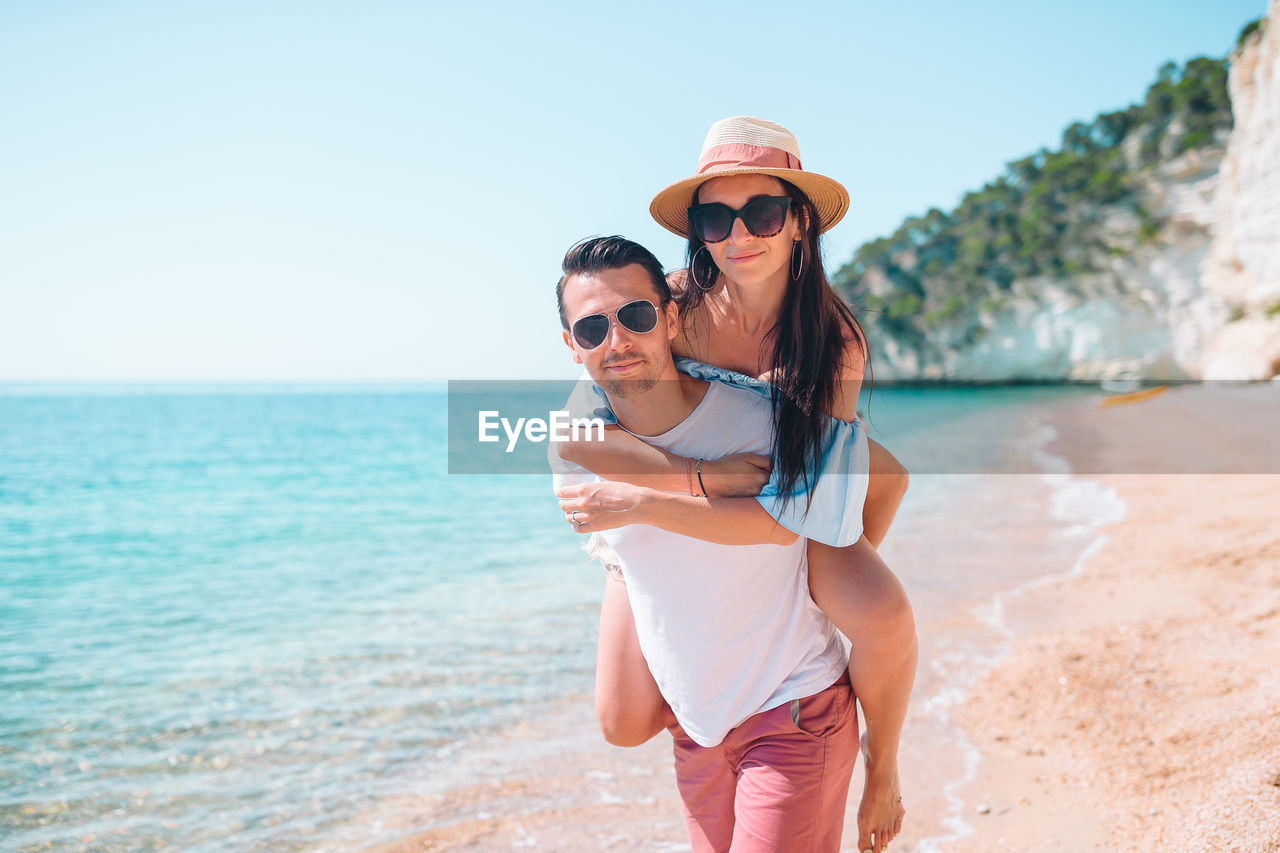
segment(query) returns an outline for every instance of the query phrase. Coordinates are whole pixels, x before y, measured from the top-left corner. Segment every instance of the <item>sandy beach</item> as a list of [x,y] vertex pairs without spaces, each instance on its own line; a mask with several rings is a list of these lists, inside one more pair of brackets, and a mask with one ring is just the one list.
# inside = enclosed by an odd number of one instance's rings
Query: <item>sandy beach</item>
[[[1280,851],[1280,669],[1280,474],[1113,474],[1102,471],[1155,470],[1196,436],[1216,435],[1227,449],[1248,441],[1252,450],[1221,451],[1221,471],[1275,459],[1273,389],[1256,386],[1228,394],[1217,388],[1184,387],[1132,406],[1104,409],[1093,396],[1046,408],[1026,428],[1057,435],[1042,449],[1052,458],[1092,472],[1067,478],[1123,508],[1123,521],[1088,530],[1074,567],[1049,579],[1003,587],[999,593],[1000,663],[962,685],[962,698],[945,715],[952,734],[931,724],[928,703],[949,692],[939,669],[923,658],[902,756],[909,818],[894,851],[1201,850]],[[397,839],[366,848],[377,853],[520,850],[688,850],[665,735],[636,750],[608,747],[598,737],[589,696],[569,697],[539,719],[459,754],[458,777],[472,782],[391,803],[365,819],[373,837]],[[987,477],[985,514],[1029,499],[1041,476]],[[1022,526],[994,544],[1011,562],[1021,560],[1042,534]],[[968,735],[968,781],[960,785],[960,766],[934,767],[934,752]],[[862,781],[858,767],[850,795],[844,849],[856,848],[855,812]],[[928,631],[979,632],[981,621],[959,611],[951,624],[929,626]],[[1236,434],[1223,434],[1233,404],[1241,407]],[[898,548],[899,559],[928,557]]]
[[[972,835],[945,848],[960,851],[997,850],[1280,851],[1280,607],[1280,476],[1275,476],[1275,390],[1256,386],[1242,389],[1183,388],[1123,410],[1074,405],[1051,418],[1060,437],[1050,451],[1096,471],[1154,469],[1176,449],[1195,442],[1214,444],[1223,471],[1267,461],[1264,474],[1099,475],[1127,506],[1124,522],[1104,528],[1105,542],[1086,562],[1078,579],[1037,587],[1006,603],[1006,619],[1017,636],[1012,654],[972,691],[959,717],[984,756],[976,777],[962,792]],[[1155,431],[1139,427],[1157,422],[1170,425]]]
[[960,716],[983,755],[976,779],[962,791],[975,834],[947,850],[1201,850],[1272,851],[1280,849],[1280,672],[1275,667],[1280,634],[1280,476],[1145,476],[1106,477],[1128,506],[1127,520],[1108,529],[1106,544],[1090,558],[1080,579],[1031,590],[1010,605],[1008,618],[1020,635],[1012,655],[972,691]]

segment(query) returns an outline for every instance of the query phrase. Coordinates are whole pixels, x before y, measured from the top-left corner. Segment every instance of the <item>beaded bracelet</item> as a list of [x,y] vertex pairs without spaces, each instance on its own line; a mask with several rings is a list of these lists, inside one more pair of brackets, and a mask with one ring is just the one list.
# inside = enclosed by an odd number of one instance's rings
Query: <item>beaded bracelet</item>
[[[703,484],[701,474],[701,459],[686,458],[686,476],[689,487],[689,492],[691,496],[700,497],[706,496],[706,490]],[[696,474],[701,494],[696,491],[693,484],[693,480],[695,472],[695,462],[696,464]]]

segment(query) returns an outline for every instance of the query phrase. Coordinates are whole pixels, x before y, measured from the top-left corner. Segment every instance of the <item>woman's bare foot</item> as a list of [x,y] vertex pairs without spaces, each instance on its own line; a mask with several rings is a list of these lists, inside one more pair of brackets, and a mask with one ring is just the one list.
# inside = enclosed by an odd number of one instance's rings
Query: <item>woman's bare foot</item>
[[867,737],[864,733],[861,742],[866,774],[863,795],[858,811],[859,851],[878,853],[883,853],[892,839],[900,832],[905,814],[899,783],[895,757],[882,757],[876,761],[872,760]]

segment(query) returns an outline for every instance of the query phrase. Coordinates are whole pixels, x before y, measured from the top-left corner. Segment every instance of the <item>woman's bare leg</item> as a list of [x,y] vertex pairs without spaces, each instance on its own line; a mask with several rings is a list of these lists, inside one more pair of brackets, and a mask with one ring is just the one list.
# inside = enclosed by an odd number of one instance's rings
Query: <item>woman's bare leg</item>
[[[883,833],[886,842],[899,832],[905,811],[898,800],[898,780],[892,768],[896,767],[897,742],[905,712],[905,701],[889,686],[889,695],[879,699],[874,695],[878,672],[881,680],[894,681],[892,663],[880,667],[863,666],[865,643],[860,643],[850,660],[850,675],[855,684],[861,684],[864,713],[878,718],[874,730],[868,723],[868,734],[864,741],[865,763],[869,771],[873,763],[881,772],[874,781],[869,772],[859,813],[860,851],[868,849],[875,834],[874,826],[884,826],[884,814],[896,815],[896,819]],[[869,439],[870,475],[863,519],[865,535],[872,546],[879,547],[886,535],[907,490],[909,479],[908,470],[879,443]],[[912,629],[901,669],[896,678],[909,685],[914,677],[916,652],[915,637]],[[875,754],[880,755],[890,751],[879,734],[887,730],[896,734],[891,750],[894,761],[872,759],[873,735]],[[897,594],[891,587],[888,591],[890,621],[895,621],[893,600]],[[896,607],[906,607],[909,616],[909,605],[902,596]],[[873,711],[867,712],[865,704],[869,701]],[[898,723],[884,724],[885,717]],[[906,631],[899,642],[907,642]],[[881,707],[888,710],[877,713]]]
[[610,572],[607,577],[599,628],[595,701],[598,720],[606,741],[616,746],[637,746],[647,741],[664,728],[662,713],[663,700],[641,651],[625,585],[620,575]]
[[905,811],[901,802],[897,760],[898,748],[914,678],[918,653],[913,614],[902,585],[885,565],[865,535],[857,543],[846,548],[833,548],[811,540],[808,545],[810,591],[816,603],[852,643],[849,672],[855,695],[862,707],[865,723],[864,755],[867,777],[858,813],[859,851],[870,849],[879,853],[900,829]]

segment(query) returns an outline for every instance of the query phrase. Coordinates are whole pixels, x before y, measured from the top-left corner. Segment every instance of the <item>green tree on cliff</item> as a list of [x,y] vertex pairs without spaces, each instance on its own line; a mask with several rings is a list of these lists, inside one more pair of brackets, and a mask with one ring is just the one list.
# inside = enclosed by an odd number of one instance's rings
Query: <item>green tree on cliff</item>
[[1140,239],[1158,239],[1159,223],[1139,204],[1135,190],[1143,173],[1165,160],[1222,140],[1232,124],[1225,60],[1197,57],[1181,67],[1171,62],[1161,66],[1142,103],[1066,127],[1058,150],[1042,150],[1008,164],[1005,172],[980,190],[967,193],[951,213],[931,208],[925,215],[908,218],[892,235],[866,242],[833,277],[833,285],[853,304],[871,311],[866,319],[898,337],[923,339],[931,325],[954,320],[965,306],[998,306],[1016,280],[1045,275],[1067,277],[1095,269],[1116,250],[1103,223],[1109,209],[1125,208],[1140,222]]

